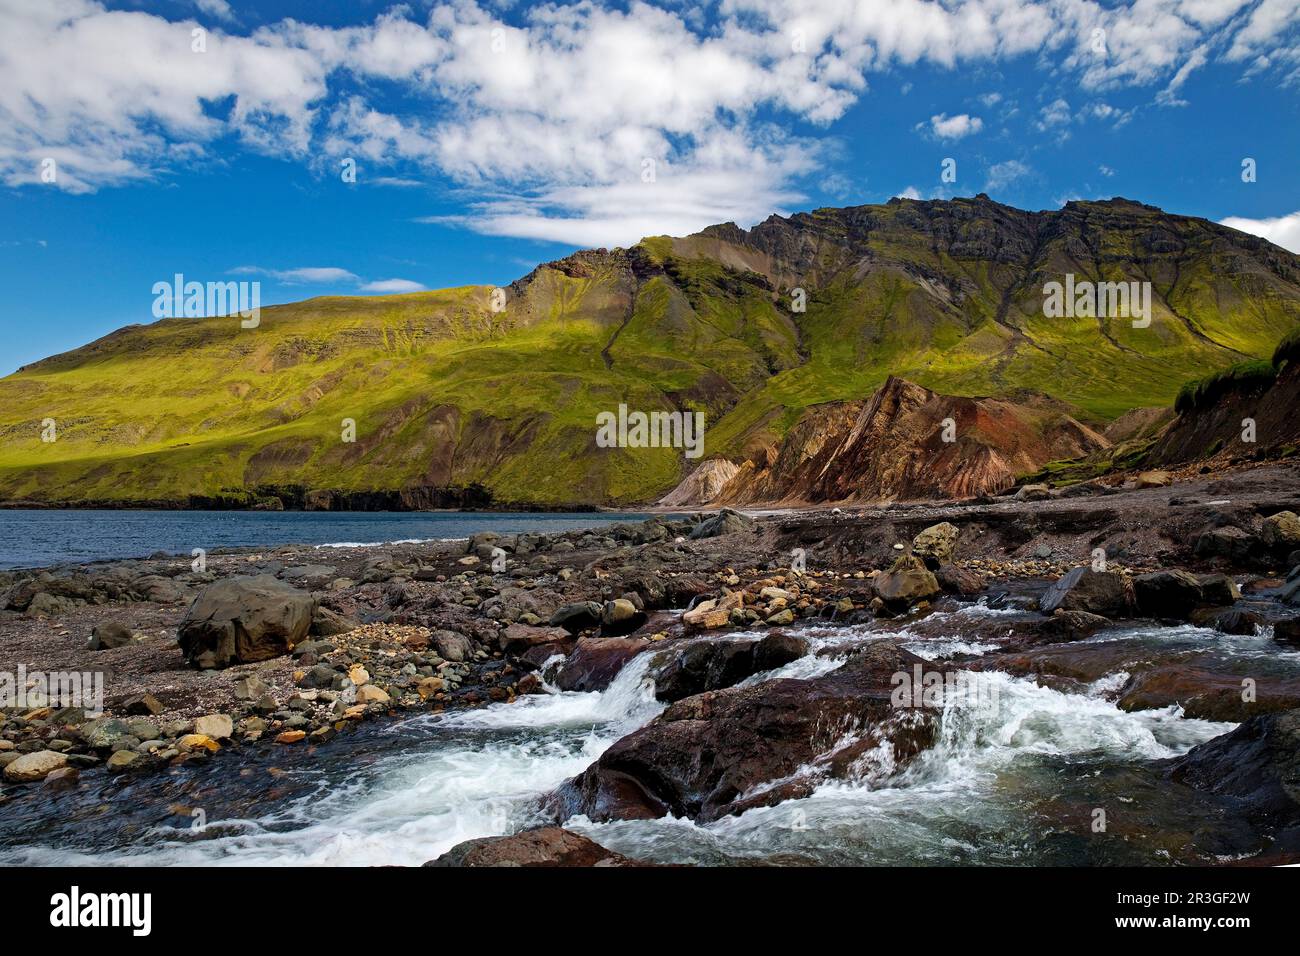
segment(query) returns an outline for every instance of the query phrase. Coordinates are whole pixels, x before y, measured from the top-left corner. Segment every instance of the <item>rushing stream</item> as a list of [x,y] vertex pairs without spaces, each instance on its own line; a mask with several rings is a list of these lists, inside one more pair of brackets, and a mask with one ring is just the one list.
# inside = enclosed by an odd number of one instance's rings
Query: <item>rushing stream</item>
[[[24,791],[0,809],[0,864],[423,864],[464,839],[511,832],[535,822],[535,798],[587,767],[611,743],[652,719],[661,709],[647,676],[653,654],[635,657],[604,693],[552,692],[473,710],[373,724],[315,751],[259,747],[155,776],[85,774],[79,788],[65,792]],[[1177,707],[1126,714],[1109,700],[1125,675],[1109,674],[1084,693],[1065,693],[992,671],[971,676],[979,697],[998,701],[992,708],[959,694],[945,702],[940,743],[899,774],[822,784],[812,795],[703,825],[676,819],[593,824],[579,817],[566,824],[610,848],[638,858],[687,863],[1045,864],[1214,862],[1205,855],[1207,828],[1231,826],[1190,791],[1169,783],[1150,765],[1230,730],[1234,725],[1182,718]],[[1129,641],[1136,648],[1209,650],[1244,660],[1267,653],[1272,669],[1300,672],[1300,653],[1279,653],[1266,636],[1230,638],[1197,627],[1109,630],[1091,642]],[[806,678],[827,672],[863,641],[910,634],[850,627],[806,628],[811,654],[750,682],[778,676]],[[928,658],[987,651],[962,640],[963,623],[976,615],[1016,614],[973,605],[951,613],[949,638],[916,638],[908,648]],[[1089,824],[1095,807],[1108,807],[1110,840],[1090,840]],[[1192,832],[1201,833],[1199,856],[1187,846]]]

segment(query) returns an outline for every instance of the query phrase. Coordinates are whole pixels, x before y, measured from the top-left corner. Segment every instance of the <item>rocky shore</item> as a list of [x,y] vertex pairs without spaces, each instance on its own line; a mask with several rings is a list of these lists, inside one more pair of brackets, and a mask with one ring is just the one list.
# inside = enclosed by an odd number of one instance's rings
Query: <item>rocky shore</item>
[[[1003,673],[1073,693],[1103,694],[1127,712],[1179,706],[1185,718],[1228,722],[1241,727],[1152,770],[1243,821],[1229,848],[1238,855],[1279,861],[1300,853],[1299,669],[1278,664],[1300,640],[1300,468],[1284,462],[1146,487],[1077,486],[968,501],[751,515],[728,511],[553,534],[477,535],[467,541],[350,548],[283,548],[209,554],[200,570],[185,556],[0,573],[0,667],[26,696],[2,711],[0,807],[39,787],[75,790],[92,774],[183,773],[190,764],[227,760],[237,774],[241,755],[283,746],[330,754],[364,723],[409,715],[508,705],[534,694],[605,690],[628,662],[645,654],[662,714],[609,747],[587,769],[537,800],[536,817],[554,828],[455,848],[438,865],[623,865],[632,861],[557,827],[579,814],[590,822],[685,817],[702,823],[804,796],[829,780],[889,779],[936,745],[940,710],[897,705],[897,674]],[[1166,633],[1193,626],[1214,634],[1266,636],[1278,660],[1089,638],[1132,623]],[[60,674],[101,675],[104,713],[37,696],[47,677]],[[946,613],[972,605],[1018,612],[967,617],[955,636]],[[761,676],[817,658],[831,662],[802,676]],[[921,655],[916,642],[956,638],[961,647]],[[836,650],[840,632],[854,635],[852,651]]]

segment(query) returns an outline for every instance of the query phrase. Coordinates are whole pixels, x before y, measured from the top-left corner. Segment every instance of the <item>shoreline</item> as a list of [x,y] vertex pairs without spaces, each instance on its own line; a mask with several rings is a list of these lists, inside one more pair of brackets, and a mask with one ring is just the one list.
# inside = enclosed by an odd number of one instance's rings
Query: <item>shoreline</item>
[[[202,573],[191,569],[189,556],[116,559],[0,573],[0,656],[33,670],[103,673],[106,713],[98,722],[52,707],[1,711],[0,764],[37,752],[60,764],[54,782],[40,786],[5,779],[0,802],[27,801],[55,782],[75,793],[103,775],[175,774],[215,760],[237,775],[247,756],[293,746],[332,760],[349,751],[348,739],[358,727],[426,714],[505,705],[536,694],[604,690],[629,660],[655,654],[658,692],[725,694],[737,678],[673,676],[688,648],[735,648],[732,632],[771,637],[763,653],[804,654],[809,627],[852,635],[883,629],[960,643],[948,667],[1025,676],[1076,693],[1117,666],[1110,644],[1085,640],[1099,629],[1149,619],[1153,628],[1191,622],[1212,632],[1256,621],[1277,632],[1297,615],[1285,593],[1289,553],[1259,543],[1269,516],[1300,506],[1300,467],[1279,464],[1157,488],[1057,492],[1032,501],[1007,497],[981,502],[929,502],[746,514],[727,510],[545,533],[499,534],[386,545],[212,548]],[[291,648],[264,658],[202,670],[177,641],[195,601],[222,583],[254,580],[310,602],[310,624]],[[1146,654],[1112,694],[1126,709],[1183,705],[1185,716],[1234,722],[1300,705],[1300,677],[1261,677],[1259,708],[1252,710],[1223,689],[1231,674],[1210,658],[1190,668],[1172,651]],[[1087,604],[1088,612],[1043,610],[1045,597],[1072,568],[1085,568],[1099,545],[1114,555],[1102,579],[1191,587],[1199,598],[1151,621],[1150,610]],[[946,615],[979,606],[1011,608],[1013,616],[966,614],[959,634],[946,633]],[[812,692],[824,676],[783,706],[791,712],[824,706]],[[945,542],[931,572],[919,558],[936,528]],[[504,571],[490,566],[497,545],[509,556]],[[908,591],[929,579],[935,590]]]

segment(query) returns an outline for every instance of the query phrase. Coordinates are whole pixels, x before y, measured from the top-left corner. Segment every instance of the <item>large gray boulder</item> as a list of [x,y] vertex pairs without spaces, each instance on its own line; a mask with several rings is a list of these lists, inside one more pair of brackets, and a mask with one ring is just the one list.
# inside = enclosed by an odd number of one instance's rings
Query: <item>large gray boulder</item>
[[287,654],[308,635],[317,603],[310,595],[277,579],[272,574],[254,576],[237,576],[218,581],[203,590],[190,607],[178,628],[178,641],[191,666],[208,669],[261,661]]
[[716,514],[702,521],[691,530],[689,537],[693,539],[701,539],[736,533],[752,531],[755,527],[755,522],[748,516],[729,508],[724,508]]
[[1063,576],[1046,590],[1040,600],[1040,610],[1045,614],[1051,614],[1058,609],[1081,611],[1113,619],[1131,616],[1135,609],[1134,585],[1127,575],[1117,571],[1096,571],[1088,567],[1076,567]]

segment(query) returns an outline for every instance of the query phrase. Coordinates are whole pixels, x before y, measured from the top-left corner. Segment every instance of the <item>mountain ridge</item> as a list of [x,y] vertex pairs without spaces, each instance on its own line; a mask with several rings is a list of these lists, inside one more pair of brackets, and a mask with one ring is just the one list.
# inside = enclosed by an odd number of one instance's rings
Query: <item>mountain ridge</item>
[[[724,222],[687,237],[650,236],[630,248],[582,250],[537,267],[507,286],[504,310],[493,311],[491,286],[469,286],[384,297],[322,297],[263,309],[260,328],[242,331],[228,319],[170,319],[118,329],[86,345],[30,364],[0,381],[0,498],[37,501],[177,499],[283,484],[353,493],[417,488],[487,488],[495,500],[560,507],[580,502],[614,506],[654,501],[676,487],[696,465],[674,449],[599,449],[594,442],[594,414],[624,404],[647,411],[701,411],[708,419],[705,456],[741,464],[760,449],[779,446],[809,407],[868,399],[891,375],[952,397],[1003,397],[1037,391],[1070,405],[1083,425],[1094,429],[1134,408],[1170,404],[1184,382],[1246,359],[1263,357],[1300,322],[1300,258],[1257,237],[1125,199],[1069,202],[1059,211],[1026,212],[980,196],[967,200],[907,200],[770,217],[748,230]],[[1151,282],[1154,319],[1148,329],[1134,329],[1126,319],[1046,319],[1041,285],[1068,272],[1093,281]],[[40,442],[41,421],[58,422],[58,441]],[[356,442],[341,441],[342,420],[356,421]],[[794,290],[803,289],[806,309],[795,308]]]

